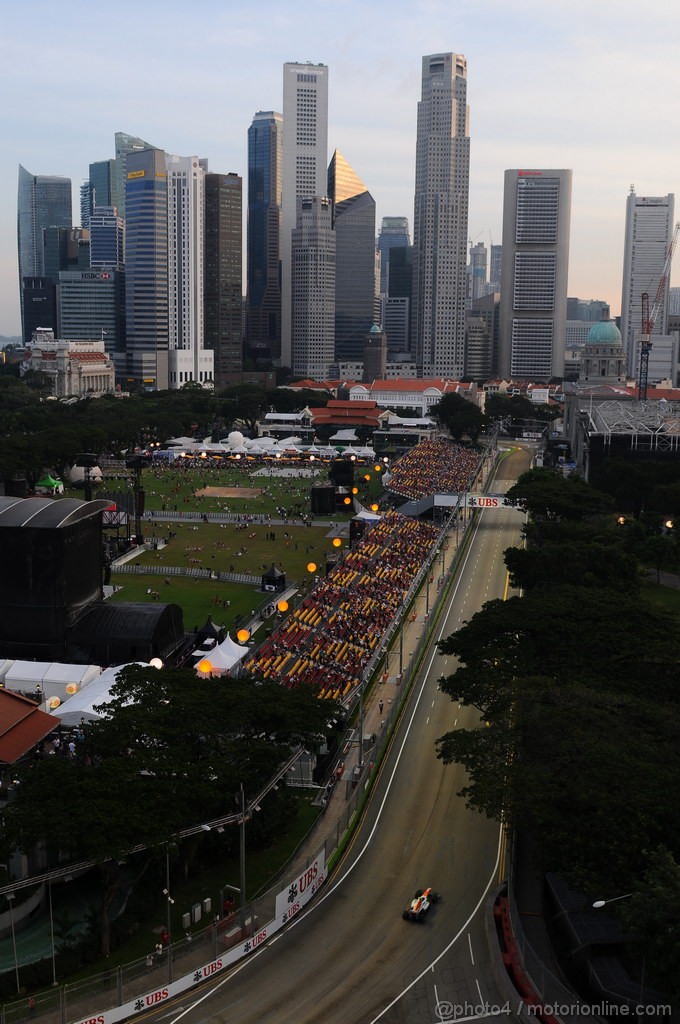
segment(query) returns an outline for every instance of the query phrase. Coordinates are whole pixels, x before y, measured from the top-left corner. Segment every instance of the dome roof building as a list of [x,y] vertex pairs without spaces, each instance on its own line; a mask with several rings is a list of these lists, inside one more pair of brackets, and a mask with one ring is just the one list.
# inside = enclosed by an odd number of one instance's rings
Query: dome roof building
[[582,353],[579,380],[590,384],[625,383],[626,379],[625,364],[625,356],[620,332],[613,320],[604,320],[594,324],[589,332],[587,341]]

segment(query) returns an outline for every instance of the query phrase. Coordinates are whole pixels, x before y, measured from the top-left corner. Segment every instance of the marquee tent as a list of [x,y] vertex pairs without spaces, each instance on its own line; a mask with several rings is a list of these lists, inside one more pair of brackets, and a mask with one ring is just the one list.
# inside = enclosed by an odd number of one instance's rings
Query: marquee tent
[[249,652],[249,648],[239,645],[228,636],[225,640],[204,656],[205,660],[209,661],[211,668],[207,671],[201,671],[196,665],[196,673],[201,678],[207,678],[211,676],[219,676],[228,674]]
[[[58,714],[63,726],[70,728],[78,725],[83,721],[87,722],[98,721],[102,715],[94,710],[95,706],[104,705],[110,701],[110,692],[114,685],[118,674],[125,665],[119,665],[104,670],[101,674],[86,684],[75,694],[60,704],[58,708],[52,710],[52,714]],[[136,662],[142,664],[146,666],[146,663]]]

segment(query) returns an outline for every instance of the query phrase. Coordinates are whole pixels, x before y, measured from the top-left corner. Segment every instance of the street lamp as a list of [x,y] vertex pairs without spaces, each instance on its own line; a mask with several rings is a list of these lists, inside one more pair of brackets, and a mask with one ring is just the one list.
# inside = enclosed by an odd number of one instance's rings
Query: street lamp
[[[646,964],[646,957],[643,953],[642,957],[640,981],[640,988],[638,1000],[639,1007],[638,1014],[642,1010],[644,1014],[644,1008],[642,1007],[644,996],[644,991]],[[595,909],[600,909],[610,903],[625,899],[632,897],[635,893],[628,893],[620,896],[604,900],[597,900],[591,905]]]
[[246,916],[245,893],[246,882],[245,873],[245,826],[246,822],[245,807],[245,797],[243,784],[241,782],[240,787],[240,805],[241,809],[240,828],[240,921],[241,939],[245,937]]
[[54,932],[53,910],[52,899],[52,880],[50,876],[48,880],[48,892],[49,910],[50,924],[51,944],[52,960],[53,986],[57,986]]
[[166,848],[166,887],[162,890],[167,899],[167,923],[166,927],[167,931],[168,967],[168,979],[169,983],[173,983],[172,955],[171,908],[174,904],[174,900],[171,896],[170,891],[170,848],[168,844]]
[[629,893],[617,897],[605,900],[598,900],[593,903],[592,906],[595,909],[599,909],[610,903],[615,902],[619,900],[628,898],[634,895],[633,893]]
[[16,981],[17,993],[19,996],[21,993],[21,989],[19,975],[14,921],[13,912],[13,902],[16,897],[14,893],[6,893],[6,898],[9,904],[12,941],[14,961]]

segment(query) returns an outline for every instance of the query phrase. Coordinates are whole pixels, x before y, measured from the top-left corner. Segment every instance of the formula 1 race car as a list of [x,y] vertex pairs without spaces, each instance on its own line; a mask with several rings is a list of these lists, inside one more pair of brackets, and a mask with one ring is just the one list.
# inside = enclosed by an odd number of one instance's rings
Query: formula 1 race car
[[403,919],[423,923],[428,912],[431,906],[440,900],[441,896],[429,887],[423,890],[417,890],[414,897],[402,914]]

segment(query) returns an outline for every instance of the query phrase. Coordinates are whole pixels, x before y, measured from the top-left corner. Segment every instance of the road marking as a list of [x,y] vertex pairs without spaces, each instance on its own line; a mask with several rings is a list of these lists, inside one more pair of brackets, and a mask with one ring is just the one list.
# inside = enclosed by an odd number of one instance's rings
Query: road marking
[[475,963],[471,941],[471,936],[469,932],[468,932],[467,936],[471,961],[474,966]]

